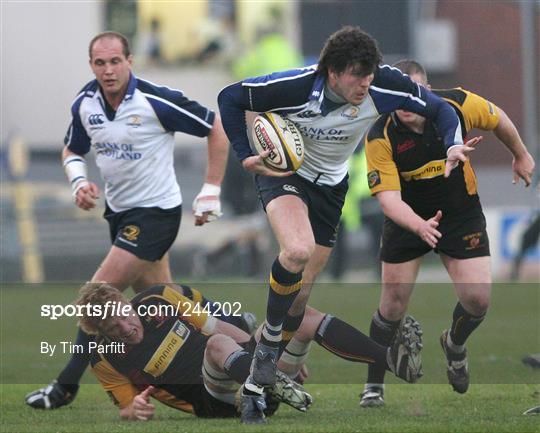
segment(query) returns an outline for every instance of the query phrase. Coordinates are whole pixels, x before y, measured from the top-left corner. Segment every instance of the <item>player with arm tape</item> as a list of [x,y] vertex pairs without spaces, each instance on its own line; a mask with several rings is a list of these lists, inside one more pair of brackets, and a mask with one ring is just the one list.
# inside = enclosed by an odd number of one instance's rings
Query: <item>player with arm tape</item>
[[[258,193],[280,247],[280,252],[271,268],[266,322],[253,365],[253,374],[247,381],[261,385],[272,384],[282,333],[290,338],[300,324],[313,282],[326,263],[335,242],[335,235],[348,186],[347,175],[348,160],[367,130],[380,114],[402,108],[423,114],[436,122],[444,139],[445,147],[450,149],[449,164],[463,154],[460,120],[450,106],[426,89],[416,84],[398,70],[387,65],[380,65],[381,57],[375,40],[357,27],[345,27],[329,37],[322,51],[319,64],[311,67],[246,79],[226,87],[217,97],[224,127],[234,150],[246,170],[254,173]],[[293,122],[302,134],[304,145],[304,162],[294,174],[275,172],[263,164],[264,155],[253,155],[249,146],[245,115],[246,111],[264,112],[273,111]]]
[[[87,211],[95,207],[100,194],[97,185],[88,178],[85,155],[92,150],[101,176],[105,185],[105,218],[108,222],[112,246],[90,281],[109,281],[121,290],[131,286],[135,292],[159,283],[172,282],[168,251],[176,238],[181,221],[182,197],[174,169],[174,133],[179,132],[199,137],[206,137],[208,145],[208,162],[204,184],[193,204],[196,225],[202,225],[219,217],[221,213],[219,197],[228,151],[228,142],[219,118],[214,112],[185,96],[181,91],[158,85],[137,77],[131,71],[132,57],[127,39],[117,32],[104,32],[95,36],[89,44],[89,64],[96,78],[83,87],[71,106],[72,120],[65,137],[62,155],[63,164],[77,207]],[[78,383],[88,363],[89,353],[73,354],[68,365],[51,385],[28,395],[25,402],[34,408],[55,409],[71,402],[78,389]],[[75,344],[86,345],[90,337],[79,331]]]
[[[396,328],[406,311],[419,269],[422,256],[433,249],[439,254],[454,284],[458,300],[454,310],[450,330],[442,332],[441,343],[447,362],[447,374],[449,382],[457,393],[466,393],[470,381],[465,341],[484,319],[490,303],[491,281],[489,243],[484,216],[477,192],[476,178],[469,159],[461,160],[448,177],[445,168],[446,150],[432,122],[416,114],[401,110],[380,117],[366,136],[366,151],[368,166],[368,181],[372,194],[376,196],[386,217],[381,241],[382,287],[379,309],[374,313],[369,335],[380,344],[387,345],[392,340]],[[473,129],[491,130],[513,155],[513,180],[522,179],[528,187],[535,164],[523,143],[514,125],[503,110],[481,97],[461,88],[433,91],[446,100],[460,118],[464,137]],[[360,403],[364,408],[384,405],[383,392],[384,370],[370,365],[367,382]],[[405,60],[395,65],[415,81],[427,87],[427,76],[423,67],[415,61]],[[482,137],[474,137],[467,141],[465,155],[471,152]]]

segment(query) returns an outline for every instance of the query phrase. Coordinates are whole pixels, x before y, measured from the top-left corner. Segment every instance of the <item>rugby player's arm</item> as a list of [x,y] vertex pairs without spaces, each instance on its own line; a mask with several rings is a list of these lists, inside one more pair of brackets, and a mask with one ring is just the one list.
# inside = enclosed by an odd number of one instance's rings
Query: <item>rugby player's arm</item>
[[226,135],[224,131],[220,117],[216,115],[214,121],[213,126],[207,138],[208,144],[208,158],[207,171],[205,179],[205,183],[220,186],[223,180],[227,162],[229,143]]
[[305,68],[250,78],[230,85],[221,90],[218,96],[218,103],[224,129],[231,143],[233,149],[240,162],[254,155],[250,147],[247,132],[246,111],[263,112],[288,108],[300,110],[307,102],[313,85],[315,74],[315,68]]
[[417,214],[407,203],[402,200],[400,182],[398,170],[392,156],[391,146],[387,139],[381,137],[369,140],[369,133],[365,144],[368,173],[368,184],[371,194],[377,197],[384,215],[400,226],[414,233],[431,246],[434,247],[441,235],[436,229],[442,215],[440,211],[432,218],[425,220]]
[[505,146],[509,150],[513,156],[512,168],[514,173],[513,182],[517,183],[520,178],[524,180],[526,186],[531,185],[531,179],[535,165],[534,159],[528,151],[523,142],[515,126],[512,121],[503,110],[499,108],[499,114],[500,118],[497,126],[493,131],[496,136]]
[[62,164],[72,190],[72,195],[77,206],[84,210],[90,210],[96,206],[96,200],[99,198],[100,192],[98,187],[95,183],[88,180],[87,166],[84,156],[81,155],[70,150],[68,146],[65,146],[62,151]]
[[116,370],[107,360],[102,357],[97,363],[92,362],[92,371],[102,386],[116,406],[118,406],[120,416],[124,419],[136,419],[133,406],[133,400],[140,393],[137,389],[129,380],[129,379]]
[[496,136],[513,155],[513,159],[512,166],[514,174],[514,184],[522,177],[527,187],[531,182],[531,178],[535,165],[534,160],[525,146],[514,123],[502,109],[491,102],[478,95],[466,90],[460,88],[455,90],[455,92],[461,92],[465,97],[462,105],[458,104],[450,98],[449,102],[454,104],[458,110],[460,110],[465,123],[466,130],[469,131],[474,128],[493,131]]
[[389,113],[399,109],[414,112],[435,122],[447,149],[457,145],[463,145],[462,126],[458,116],[454,110],[448,103],[425,87],[412,81],[408,76],[401,73],[398,69],[387,65],[383,65],[378,68],[371,86],[370,92],[379,113]]

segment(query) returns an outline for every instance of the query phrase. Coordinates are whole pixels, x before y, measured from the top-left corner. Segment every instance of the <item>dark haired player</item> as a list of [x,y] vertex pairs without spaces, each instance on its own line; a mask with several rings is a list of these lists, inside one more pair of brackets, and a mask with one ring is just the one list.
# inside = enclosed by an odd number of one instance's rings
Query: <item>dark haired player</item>
[[[285,346],[300,324],[313,282],[326,263],[335,242],[336,233],[347,188],[347,162],[363,136],[380,114],[387,113],[400,108],[419,113],[435,121],[443,138],[448,154],[448,169],[465,156],[459,120],[455,112],[439,98],[401,74],[399,70],[381,64],[381,55],[374,39],[358,27],[344,27],[329,37],[321,53],[318,65],[246,79],[224,88],[219,95],[218,100],[223,125],[235,152],[246,170],[254,173],[258,193],[280,247],[280,251],[271,268],[266,320],[260,342],[255,353],[252,370],[245,387],[246,404],[263,386],[272,384],[275,379],[275,363],[278,358],[279,346]],[[305,146],[305,160],[296,174],[275,172],[265,166],[262,159],[269,154],[254,155],[249,145],[245,115],[246,111],[262,112],[275,111],[294,122],[302,134]]]

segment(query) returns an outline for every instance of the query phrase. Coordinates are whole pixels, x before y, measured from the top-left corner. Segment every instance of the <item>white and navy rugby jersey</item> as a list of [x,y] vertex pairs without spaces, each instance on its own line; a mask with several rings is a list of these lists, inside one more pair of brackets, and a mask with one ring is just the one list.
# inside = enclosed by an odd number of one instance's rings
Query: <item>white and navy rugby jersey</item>
[[212,127],[216,114],[197,103],[186,98],[181,91],[159,86],[131,75],[125,98],[115,112],[106,103],[96,80],[92,81],[85,86],[72,104],[72,121],[64,141],[69,150],[82,156],[94,148],[96,161],[105,184],[105,196],[108,204],[113,211],[117,212],[137,207],[161,207],[165,210],[182,204],[182,197],[173,166],[174,132],[178,131],[200,137],[208,136]]
[[368,95],[359,106],[347,103],[337,104],[324,96],[325,81],[324,77],[318,74],[315,66],[271,74],[247,79],[224,88],[217,97],[223,126],[240,161],[252,155],[246,130],[245,111],[263,112],[274,111],[287,117],[295,123],[303,136],[305,148],[304,162],[297,173],[308,180],[321,184],[337,185],[347,175],[347,160],[361,142],[364,135],[380,114],[391,112],[397,109],[408,110],[434,120],[447,147],[457,144],[463,144],[460,122],[454,110],[445,102],[401,73],[398,69],[385,65],[379,66],[369,90]]

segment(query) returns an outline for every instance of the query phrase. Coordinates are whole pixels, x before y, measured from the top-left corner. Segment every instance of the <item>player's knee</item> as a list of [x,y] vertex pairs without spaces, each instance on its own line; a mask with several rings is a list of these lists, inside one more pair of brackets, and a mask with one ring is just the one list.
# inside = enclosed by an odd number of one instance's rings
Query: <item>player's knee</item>
[[489,294],[481,293],[483,294],[475,294],[467,298],[467,304],[466,309],[472,314],[476,316],[480,316],[485,314],[488,310],[490,306],[490,298]]
[[206,347],[206,351],[209,356],[213,358],[217,357],[222,350],[229,337],[225,335],[221,334],[215,334],[210,337],[207,342]]
[[[283,250],[281,256],[286,263],[282,263],[286,268],[288,263],[290,267],[300,267],[303,269],[313,254],[315,246],[315,243],[306,243],[295,245],[287,248]],[[296,270],[295,268],[290,270]]]
[[401,317],[407,309],[409,299],[408,295],[397,290],[398,291],[387,291],[383,299],[380,306],[380,310],[384,317],[392,321],[394,317]]

